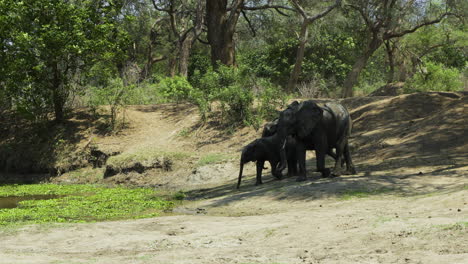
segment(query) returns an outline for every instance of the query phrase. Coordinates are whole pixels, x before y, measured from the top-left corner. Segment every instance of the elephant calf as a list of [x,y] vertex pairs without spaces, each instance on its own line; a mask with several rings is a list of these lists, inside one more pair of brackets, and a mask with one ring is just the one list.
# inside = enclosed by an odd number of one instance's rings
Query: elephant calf
[[[240,163],[240,169],[237,187],[239,190],[243,171],[244,164],[250,162],[256,162],[256,167],[257,171],[256,178],[256,185],[262,184],[262,171],[264,168],[265,161],[269,161],[273,176],[278,179],[282,178],[281,172],[277,172],[276,168],[281,159],[280,154],[281,154],[280,149],[284,146],[280,145],[283,141],[275,134],[275,135],[263,137],[255,140],[244,147],[242,151]],[[285,143],[286,153],[287,157],[284,158],[287,159],[291,172],[294,171],[293,167],[297,167],[294,157],[296,151],[295,148],[295,141],[293,137],[288,137]]]

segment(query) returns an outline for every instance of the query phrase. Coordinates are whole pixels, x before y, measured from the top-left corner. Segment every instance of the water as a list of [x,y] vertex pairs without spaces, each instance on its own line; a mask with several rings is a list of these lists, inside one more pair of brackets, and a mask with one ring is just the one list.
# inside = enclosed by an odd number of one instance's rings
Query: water
[[59,195],[30,195],[28,196],[14,196],[0,197],[0,209],[9,209],[18,207],[18,206],[21,201],[30,200],[43,200],[54,199],[60,197]]

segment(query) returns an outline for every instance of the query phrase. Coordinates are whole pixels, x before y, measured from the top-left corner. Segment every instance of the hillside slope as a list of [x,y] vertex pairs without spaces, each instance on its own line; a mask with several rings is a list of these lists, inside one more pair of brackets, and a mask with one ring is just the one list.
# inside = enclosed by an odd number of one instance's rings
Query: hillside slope
[[98,149],[116,154],[107,161],[108,165],[123,161],[131,163],[138,159],[158,159],[160,155],[169,157],[173,163],[169,171],[159,168],[122,173],[102,179],[104,168],[85,168],[66,173],[52,180],[62,182],[98,182],[152,185],[159,190],[166,188],[184,191],[186,197],[181,206],[163,216],[155,218],[97,223],[67,224],[48,226],[28,226],[14,231],[0,230],[0,263],[69,263],[71,259],[78,263],[174,263],[178,264],[249,263],[465,263],[468,256],[468,156],[466,121],[466,95],[455,93],[426,93],[387,97],[350,98],[343,101],[348,107],[354,120],[354,131],[351,139],[352,153],[359,174],[322,179],[315,171],[315,160],[312,153],[308,154],[308,181],[297,182],[291,177],[277,182],[267,172],[262,186],[254,186],[255,169],[253,164],[246,165],[246,177],[239,191],[235,189],[239,151],[243,145],[260,135],[260,131],[244,128],[230,134],[222,131],[214,124],[199,125],[196,109],[189,105],[132,106],[128,111],[130,126],[117,135],[104,137],[88,132],[84,133],[79,146],[85,146],[91,136]]

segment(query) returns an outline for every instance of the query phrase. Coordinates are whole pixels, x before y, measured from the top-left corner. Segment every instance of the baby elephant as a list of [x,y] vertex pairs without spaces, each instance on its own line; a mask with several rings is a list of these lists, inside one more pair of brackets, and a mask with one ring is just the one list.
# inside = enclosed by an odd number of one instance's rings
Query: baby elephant
[[[277,178],[277,179],[281,179],[282,177],[281,173],[276,173],[276,168],[281,159],[279,149],[283,146],[281,140],[276,134],[272,136],[263,137],[255,140],[243,148],[241,156],[240,165],[240,169],[237,187],[239,189],[241,181],[243,171],[243,167],[245,163],[251,162],[256,162],[256,167],[257,171],[256,176],[256,185],[262,184],[262,170],[264,169],[264,165],[265,161],[269,161],[271,168],[273,176]],[[295,141],[293,137],[288,137],[286,141],[286,152],[287,156],[286,159],[292,163],[296,164],[296,160],[292,161],[294,157],[295,151]]]

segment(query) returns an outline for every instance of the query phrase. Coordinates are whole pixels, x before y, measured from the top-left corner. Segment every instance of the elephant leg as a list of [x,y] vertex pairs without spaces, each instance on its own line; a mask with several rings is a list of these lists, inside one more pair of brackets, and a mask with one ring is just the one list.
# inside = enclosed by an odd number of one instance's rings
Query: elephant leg
[[329,177],[330,175],[330,169],[326,168],[325,167],[325,156],[328,152],[329,148],[328,147],[326,137],[322,136],[317,138],[315,143],[316,149],[315,151],[316,153],[317,170],[322,173],[322,177]]
[[258,185],[262,184],[262,171],[264,167],[264,160],[259,160],[258,162],[257,160],[256,167],[257,172],[256,177],[256,184],[254,185]]
[[299,167],[299,176],[297,179],[297,181],[304,181],[307,179],[306,174],[306,163],[305,165],[306,157],[306,149],[304,145],[300,144],[299,146],[299,143],[296,150],[297,152],[297,160]]
[[271,171],[272,174],[276,179],[281,180],[283,176],[281,171],[277,171],[276,168],[278,164],[278,161],[270,161]]
[[296,153],[289,153],[288,162],[288,175],[289,177],[297,175],[298,170],[297,169],[297,162]]
[[342,168],[342,164],[344,148],[344,142],[342,141],[343,142],[338,142],[336,149],[336,155],[337,157],[335,161],[335,166],[332,175],[337,176],[341,175]]
[[344,155],[346,162],[346,173],[351,175],[356,174],[356,170],[352,162],[350,154],[349,145],[346,141],[346,143],[344,147]]
[[329,149],[327,153],[328,155],[332,157],[335,161],[337,160],[337,156],[335,152],[334,152],[332,148],[329,148]]

